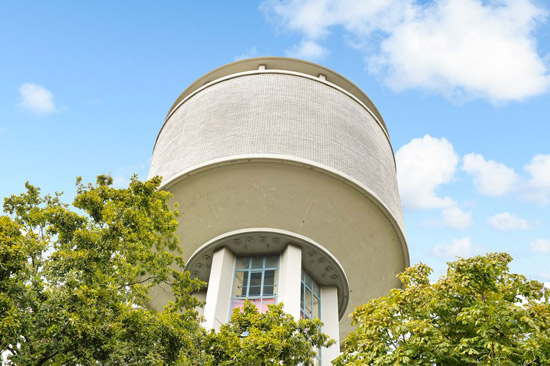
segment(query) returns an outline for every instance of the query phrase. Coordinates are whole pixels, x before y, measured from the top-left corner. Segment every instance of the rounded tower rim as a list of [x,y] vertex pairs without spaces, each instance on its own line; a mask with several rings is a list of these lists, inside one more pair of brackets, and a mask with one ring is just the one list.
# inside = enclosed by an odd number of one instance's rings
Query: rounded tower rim
[[208,83],[229,75],[246,71],[258,70],[260,65],[265,66],[266,70],[280,70],[293,71],[310,75],[316,77],[321,75],[325,76],[326,80],[334,84],[351,93],[373,110],[382,123],[385,129],[387,130],[384,120],[377,108],[372,101],[358,86],[342,75],[326,67],[312,62],[294,58],[275,56],[266,56],[240,60],[223,65],[203,75],[195,81],[180,94],[169,110],[167,116],[176,108],[180,101],[197,89]]
[[247,154],[245,155],[229,156],[211,160],[185,170],[171,177],[167,180],[162,182],[160,189],[168,190],[172,186],[189,177],[217,167],[235,164],[243,164],[262,161],[269,162],[277,162],[299,166],[325,174],[342,182],[355,189],[368,199],[372,201],[382,212],[386,218],[392,225],[399,239],[402,248],[404,264],[405,268],[410,266],[410,258],[403,224],[402,217],[396,217],[390,209],[379,196],[364,184],[360,182],[356,179],[338,170],[320,163],[305,159],[291,156],[272,154]]
[[[258,71],[261,65],[266,68],[261,71],[271,72],[276,71],[286,71],[295,74],[300,74],[307,75],[330,85],[331,84],[348,93],[359,101],[371,112],[383,130],[389,141],[389,133],[383,117],[371,99],[356,85],[348,79],[340,74],[328,68],[318,64],[303,60],[293,58],[270,56],[245,59],[223,65],[203,75],[195,81],[180,94],[170,108],[165,118],[164,125],[177,108],[188,98],[208,84],[216,82],[236,74],[246,74],[250,72]],[[161,128],[157,137],[159,136],[163,128]]]

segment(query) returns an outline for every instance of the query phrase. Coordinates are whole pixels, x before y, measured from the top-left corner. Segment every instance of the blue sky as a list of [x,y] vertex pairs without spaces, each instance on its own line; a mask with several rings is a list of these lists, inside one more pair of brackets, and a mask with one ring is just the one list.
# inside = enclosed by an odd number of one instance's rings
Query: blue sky
[[5,1],[0,3],[0,134],[1,173],[0,196],[21,192],[27,180],[48,192],[64,191],[68,201],[74,194],[74,182],[77,175],[93,181],[96,175],[111,172],[117,185],[124,186],[133,172],[145,179],[155,137],[172,102],[186,86],[211,69],[240,58],[262,56],[289,56],[303,58],[322,64],[348,77],[370,96],[386,120],[397,157],[411,263],[426,262],[440,275],[455,255],[468,256],[489,251],[505,251],[514,255],[513,271],[550,283],[550,35],[548,2],[529,0],[416,0],[338,0],[270,1],[201,2],[197,1],[80,1]]

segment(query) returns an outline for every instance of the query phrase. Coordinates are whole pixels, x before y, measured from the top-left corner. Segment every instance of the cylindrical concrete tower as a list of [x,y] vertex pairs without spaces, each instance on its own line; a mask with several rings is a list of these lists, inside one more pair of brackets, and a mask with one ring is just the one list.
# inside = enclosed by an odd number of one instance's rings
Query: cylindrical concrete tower
[[[169,190],[180,205],[181,217],[178,231],[191,273],[207,282],[205,314],[208,326],[215,328],[229,319],[232,310],[250,298],[262,311],[269,303],[284,302],[285,310],[296,317],[319,317],[324,323],[324,331],[339,342],[351,329],[349,314],[354,308],[399,286],[396,274],[409,265],[393,152],[385,123],[371,100],[355,85],[337,73],[313,63],[289,58],[264,57],[239,61],[221,67],[201,77],[182,93],[171,108],[155,144],[149,176],[163,176],[163,189]],[[338,345],[322,351],[322,362],[327,364],[339,353]],[[153,305],[166,301],[163,290],[153,294]]]

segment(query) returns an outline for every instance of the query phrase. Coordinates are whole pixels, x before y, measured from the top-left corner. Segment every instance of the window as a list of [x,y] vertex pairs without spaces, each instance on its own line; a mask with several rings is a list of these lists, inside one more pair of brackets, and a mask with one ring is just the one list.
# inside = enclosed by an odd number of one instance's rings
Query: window
[[278,268],[279,255],[273,255],[271,256],[261,256],[237,257],[231,305],[231,314],[235,308],[242,307],[246,299],[253,302],[261,313],[266,312],[268,304],[275,304],[277,300]]
[[311,319],[316,318],[320,318],[320,288],[311,277],[304,271],[302,271],[301,292],[301,300],[300,304],[301,308],[301,317]]
[[[316,318],[320,319],[320,309],[321,305],[320,296],[320,287],[311,277],[311,276],[304,271],[302,271],[301,290],[300,313],[301,318],[313,319]],[[319,365],[322,363],[322,352],[320,348],[316,350],[316,364]]]

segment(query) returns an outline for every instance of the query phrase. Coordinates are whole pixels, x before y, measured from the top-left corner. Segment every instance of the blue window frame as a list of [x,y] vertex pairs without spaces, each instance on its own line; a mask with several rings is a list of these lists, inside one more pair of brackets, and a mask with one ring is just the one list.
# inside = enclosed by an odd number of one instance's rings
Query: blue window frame
[[301,310],[301,317],[310,319],[319,318],[320,320],[320,308],[321,306],[320,287],[311,277],[308,273],[302,270],[301,293],[301,300],[300,304]]
[[261,313],[267,311],[267,305],[277,303],[277,297],[278,277],[279,255],[272,255],[268,256],[249,256],[236,258],[235,272],[233,284],[231,307],[231,314],[233,309],[242,307],[246,299],[253,302]]
[[[320,287],[306,271],[302,271],[301,290],[300,313],[301,318],[313,319],[316,318],[320,319],[321,304]],[[317,364],[321,364],[322,360],[322,351],[319,347],[316,351]]]

